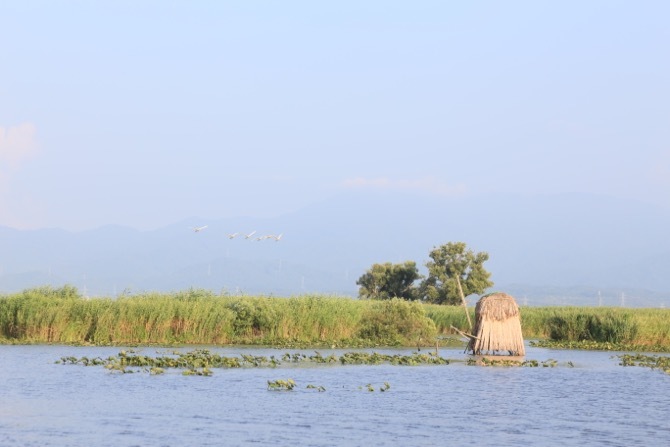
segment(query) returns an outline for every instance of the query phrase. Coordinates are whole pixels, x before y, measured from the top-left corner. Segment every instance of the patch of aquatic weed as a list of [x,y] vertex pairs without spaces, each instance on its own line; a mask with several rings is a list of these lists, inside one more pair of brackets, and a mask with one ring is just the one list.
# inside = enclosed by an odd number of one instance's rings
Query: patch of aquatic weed
[[133,350],[122,350],[117,355],[106,358],[97,357],[93,358],[68,356],[62,357],[55,363],[67,365],[102,366],[110,371],[123,373],[138,372],[148,372],[152,374],[161,374],[167,369],[180,369],[191,375],[211,375],[213,368],[274,368],[283,364],[287,365],[312,364],[371,365],[386,364],[404,366],[431,365],[449,365],[448,360],[431,353],[427,354],[415,353],[408,355],[355,352],[348,352],[341,355],[332,354],[325,356],[316,350],[314,354],[299,353],[285,353],[280,356],[255,356],[247,354],[229,357],[216,354],[204,349],[200,349],[188,352],[175,352],[164,355],[154,356],[146,355]]
[[[558,361],[554,359],[548,359],[543,361],[533,360],[535,359],[526,360],[504,359],[505,358],[497,359],[493,359],[486,357],[479,358],[469,358],[466,363],[467,365],[474,366],[508,367],[555,367],[559,365]],[[565,364],[570,367],[574,367],[573,362],[569,361]]]
[[620,365],[625,366],[638,366],[647,367],[653,369],[658,369],[669,375],[670,373],[670,356],[647,355],[638,353],[636,354],[624,354],[616,356],[620,359]]
[[575,341],[534,340],[528,343],[534,347],[548,348],[553,349],[580,350],[616,351],[651,352],[670,352],[670,345],[645,345],[625,343],[620,343],[600,342],[587,340]]

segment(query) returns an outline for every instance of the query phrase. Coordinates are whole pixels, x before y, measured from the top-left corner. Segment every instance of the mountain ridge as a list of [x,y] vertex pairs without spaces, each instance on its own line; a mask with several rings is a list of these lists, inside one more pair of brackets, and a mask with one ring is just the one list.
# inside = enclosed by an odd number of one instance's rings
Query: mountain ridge
[[[560,302],[555,291],[564,290],[564,302],[585,302],[618,305],[618,294],[628,295],[628,305],[658,306],[670,301],[670,246],[664,235],[670,223],[667,211],[639,202],[586,194],[526,195],[491,195],[466,198],[449,198],[417,193],[351,191],[274,218],[239,217],[220,219],[187,218],[154,230],[139,230],[120,225],[106,225],[93,229],[75,232],[60,229],[18,230],[0,226],[0,293],[13,293],[26,288],[68,283],[93,296],[115,296],[123,290],[167,292],[190,287],[204,288],[219,292],[285,296],[306,293],[321,293],[357,296],[356,281],[373,263],[415,261],[422,274],[431,249],[448,242],[463,241],[473,251],[486,251],[491,256],[486,265],[497,288],[524,295],[529,303]],[[254,239],[259,236],[283,233],[282,241]],[[197,233],[190,228],[207,224],[207,228]],[[241,235],[257,231],[249,240]],[[242,233],[231,240],[230,233]],[[593,295],[601,290],[601,299]]]

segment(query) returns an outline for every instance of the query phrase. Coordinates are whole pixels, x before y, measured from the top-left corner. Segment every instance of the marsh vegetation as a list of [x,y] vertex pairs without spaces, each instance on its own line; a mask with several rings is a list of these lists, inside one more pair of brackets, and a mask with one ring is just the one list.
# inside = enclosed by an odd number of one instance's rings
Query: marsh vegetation
[[[44,343],[130,346],[139,345],[245,345],[310,348],[335,348],[401,346],[424,348],[464,343],[462,339],[453,333],[452,326],[465,331],[469,330],[468,318],[461,306],[438,305],[397,299],[387,300],[360,300],[337,296],[307,295],[285,298],[258,296],[232,296],[195,289],[168,294],[150,293],[109,298],[83,299],[75,289],[67,286],[59,289],[45,287],[0,297],[0,344],[35,344]],[[670,310],[599,307],[521,307],[520,312],[524,339],[552,344],[556,347],[632,350],[661,352],[670,350]],[[473,320],[474,307],[467,310]]]
[[308,295],[288,298],[216,295],[203,290],[191,290],[170,294],[152,293],[120,297],[116,299],[100,298],[87,300],[72,294],[62,294],[59,290],[35,289],[0,298],[0,340],[6,343],[69,343],[106,345],[160,344],[164,345],[187,344],[302,346],[340,347],[415,344],[417,339],[432,340],[436,334],[435,324],[426,316],[422,303],[401,300],[379,301],[364,301],[338,297]]
[[[670,309],[603,307],[520,307],[522,331],[524,338],[537,346],[573,349],[653,351],[670,352]],[[447,334],[451,325],[460,329],[467,328],[467,319],[462,308],[454,306],[441,306],[424,304],[426,315],[435,323],[438,333]],[[474,309],[469,307],[469,311],[474,317]]]

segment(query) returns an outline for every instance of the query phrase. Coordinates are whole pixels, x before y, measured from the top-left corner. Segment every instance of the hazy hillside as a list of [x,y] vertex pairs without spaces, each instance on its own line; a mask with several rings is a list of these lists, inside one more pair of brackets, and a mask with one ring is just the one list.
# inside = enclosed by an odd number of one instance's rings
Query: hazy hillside
[[[492,196],[464,199],[451,199],[417,194],[369,193],[345,194],[274,219],[239,218],[220,220],[191,218],[154,231],[141,231],[112,225],[77,233],[54,229],[23,231],[0,227],[0,291],[5,293],[45,284],[71,284],[90,295],[114,296],[126,291],[167,291],[198,287],[233,293],[259,293],[283,296],[308,292],[357,295],[356,279],[374,262],[415,260],[422,268],[432,248],[450,241],[464,241],[475,251],[486,251],[491,255],[487,267],[493,274],[494,288],[516,294],[522,304],[589,304],[658,306],[670,301],[670,243],[665,236],[670,223],[669,215],[644,204],[596,196],[572,194],[527,197],[513,196]],[[282,240],[255,240],[257,236],[283,233]],[[257,231],[251,239],[229,238],[229,233],[247,233]],[[208,228],[196,234],[189,227],[206,224]]]

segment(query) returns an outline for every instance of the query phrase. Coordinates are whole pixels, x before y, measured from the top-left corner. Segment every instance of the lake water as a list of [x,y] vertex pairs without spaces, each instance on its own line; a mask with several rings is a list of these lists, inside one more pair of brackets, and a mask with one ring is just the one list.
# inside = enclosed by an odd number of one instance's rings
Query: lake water
[[[275,368],[215,369],[212,377],[184,376],[176,369],[161,375],[112,373],[100,366],[61,365],[53,363],[63,356],[107,357],[116,355],[121,349],[59,346],[0,346],[0,446],[115,446],[234,446],[238,445],[315,446],[439,446],[444,445],[513,446],[670,446],[670,375],[643,367],[621,367],[611,352],[564,351],[528,347],[526,359],[559,361],[556,367],[495,367],[467,366],[462,349],[440,349],[440,356],[457,361],[438,366],[342,365],[282,366]],[[283,353],[301,351],[284,349],[208,348],[215,353],[228,356],[246,354],[282,357]],[[293,391],[267,391],[267,381],[291,378],[298,384]],[[134,348],[146,355],[165,355],[175,349]],[[377,350],[377,352],[411,354],[410,350]],[[325,393],[306,388],[308,384],[325,387]],[[392,387],[386,392],[378,391],[385,381]],[[323,355],[345,352],[320,350]],[[376,391],[366,390],[369,383]]]

